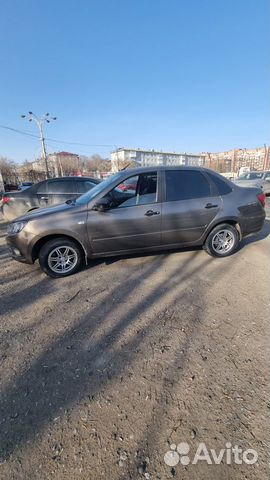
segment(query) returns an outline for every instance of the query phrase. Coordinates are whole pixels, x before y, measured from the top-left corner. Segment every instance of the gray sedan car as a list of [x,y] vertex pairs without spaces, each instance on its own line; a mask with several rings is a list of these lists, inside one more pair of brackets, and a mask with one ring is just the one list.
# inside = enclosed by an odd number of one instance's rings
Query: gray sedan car
[[32,263],[38,259],[42,270],[52,277],[62,277],[74,273],[91,258],[178,248],[189,246],[202,246],[210,254],[217,257],[225,257],[235,252],[242,238],[261,229],[265,219],[264,203],[266,195],[258,188],[241,188],[213,171],[204,168],[182,167],[154,167],[132,169],[119,172],[80,197],[60,205],[34,211],[18,218],[8,226],[7,241],[12,256],[17,260]]
[[7,192],[3,194],[1,204],[1,209],[4,219],[8,221],[12,220],[18,216],[39,208],[62,203],[69,199],[78,198],[81,194],[87,192],[101,181],[98,179],[87,177],[79,177],[71,176],[69,177],[58,177],[42,181],[32,185],[25,189],[21,189],[18,191]]
[[262,189],[266,195],[270,195],[270,171],[251,171],[237,177],[234,181],[234,183],[240,186],[245,187],[258,187],[262,188]]

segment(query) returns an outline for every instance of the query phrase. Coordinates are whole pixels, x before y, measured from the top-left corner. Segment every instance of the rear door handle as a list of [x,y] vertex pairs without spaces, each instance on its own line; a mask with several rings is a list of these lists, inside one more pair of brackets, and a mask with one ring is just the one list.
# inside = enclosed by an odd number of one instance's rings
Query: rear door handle
[[158,211],[148,210],[144,215],[149,217],[154,215],[158,215],[161,213]]
[[217,204],[207,203],[205,206],[205,208],[209,209],[212,208],[216,208],[219,206]]
[[49,198],[45,196],[41,196],[41,200],[46,200],[47,202],[48,199]]

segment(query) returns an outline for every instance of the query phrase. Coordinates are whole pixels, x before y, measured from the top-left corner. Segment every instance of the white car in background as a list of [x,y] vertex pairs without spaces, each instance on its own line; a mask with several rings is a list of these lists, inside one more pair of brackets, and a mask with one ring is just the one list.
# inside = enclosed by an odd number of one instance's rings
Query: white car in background
[[251,171],[243,174],[238,177],[233,182],[239,186],[246,187],[260,187],[266,195],[270,195],[270,171]]

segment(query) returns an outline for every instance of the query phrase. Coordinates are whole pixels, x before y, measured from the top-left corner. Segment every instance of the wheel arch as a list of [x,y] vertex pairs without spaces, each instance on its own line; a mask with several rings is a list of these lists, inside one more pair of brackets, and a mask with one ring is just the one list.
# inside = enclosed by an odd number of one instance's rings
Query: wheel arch
[[29,207],[31,208],[27,210],[27,213],[38,209],[41,207],[35,206],[32,207]]
[[236,227],[237,230],[239,234],[239,239],[241,242],[242,238],[242,233],[241,226],[237,218],[232,218],[231,217],[227,218],[217,219],[216,222],[212,223],[209,227],[205,233],[204,237],[203,242],[205,242],[208,236],[214,228],[216,228],[218,225],[225,224],[225,223],[233,226]]
[[59,238],[65,238],[74,242],[79,248],[84,256],[85,260],[85,262],[86,266],[88,262],[88,256],[85,248],[81,242],[76,238],[71,235],[63,234],[51,234],[43,237],[38,240],[37,241],[34,245],[32,249],[32,258],[33,264],[38,257],[40,250],[44,244],[51,240],[53,240]]

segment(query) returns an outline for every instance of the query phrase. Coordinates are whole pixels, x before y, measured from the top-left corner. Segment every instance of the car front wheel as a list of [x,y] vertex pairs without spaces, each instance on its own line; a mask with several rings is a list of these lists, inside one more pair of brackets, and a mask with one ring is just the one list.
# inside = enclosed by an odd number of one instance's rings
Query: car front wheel
[[237,230],[233,225],[227,224],[221,224],[214,228],[209,234],[205,242],[204,247],[208,254],[217,257],[225,257],[233,254],[237,249],[240,241],[239,234]]
[[82,265],[83,258],[81,250],[75,242],[64,237],[51,240],[44,244],[40,250],[39,255],[39,261],[42,271],[51,277],[56,278],[65,277],[77,272]]

